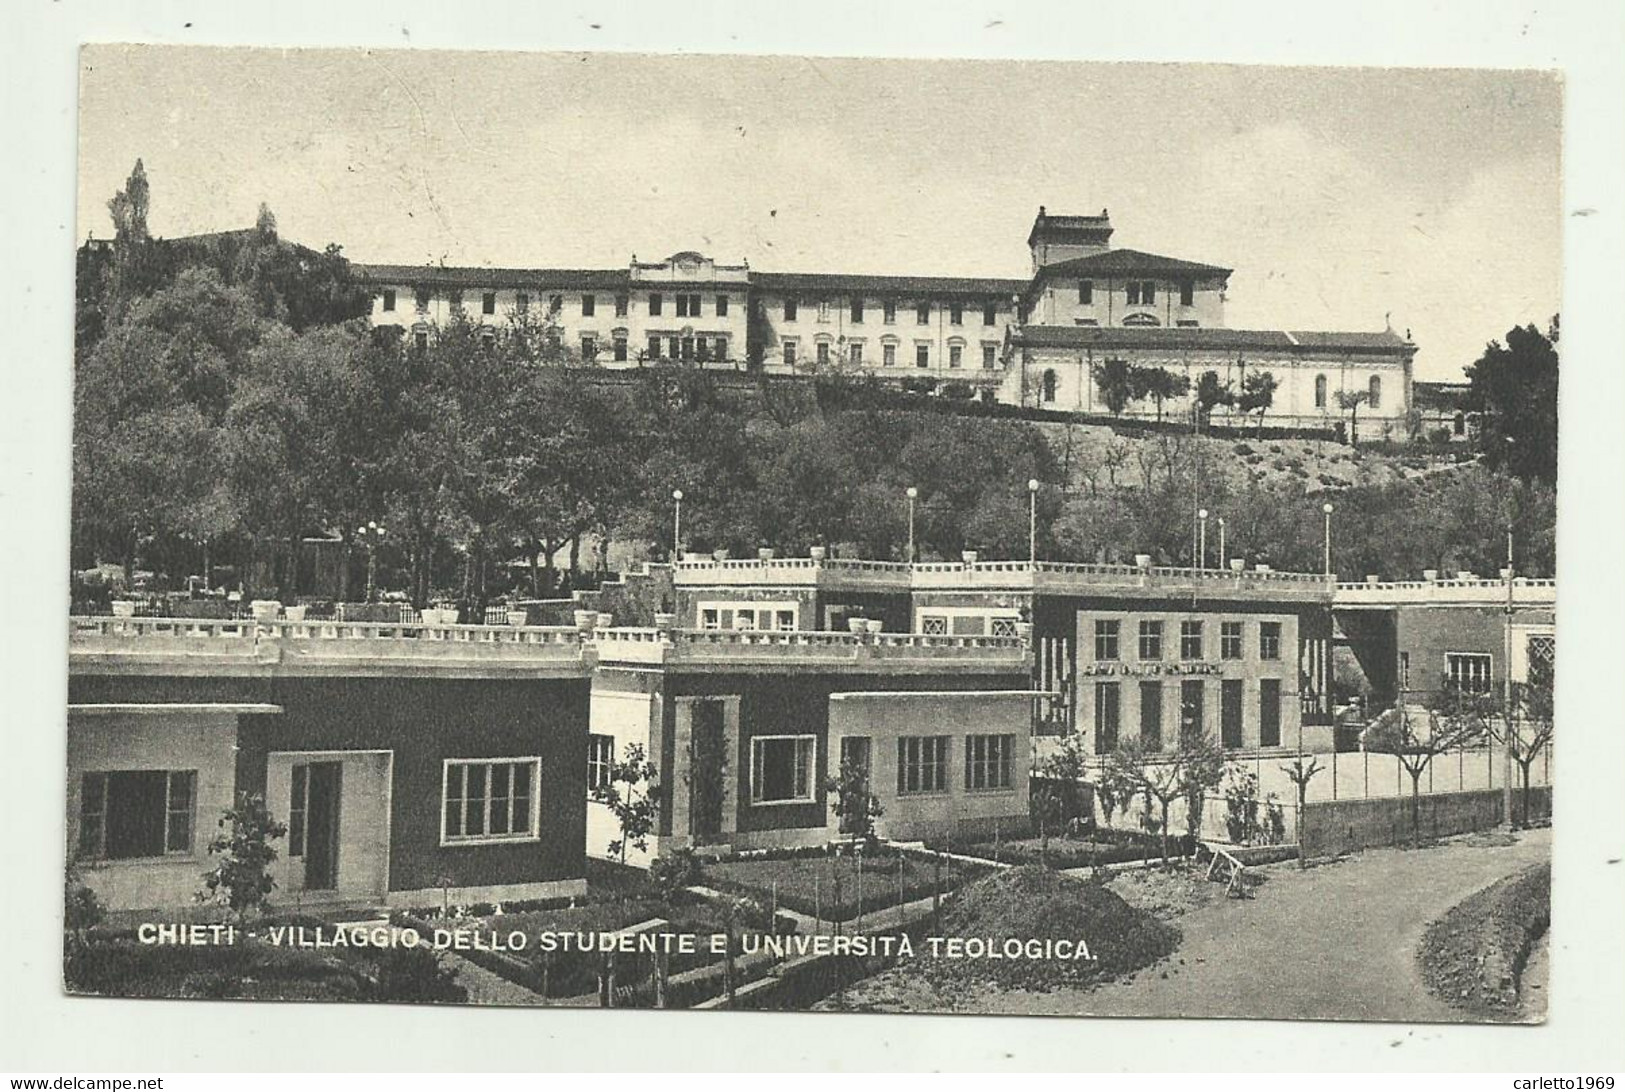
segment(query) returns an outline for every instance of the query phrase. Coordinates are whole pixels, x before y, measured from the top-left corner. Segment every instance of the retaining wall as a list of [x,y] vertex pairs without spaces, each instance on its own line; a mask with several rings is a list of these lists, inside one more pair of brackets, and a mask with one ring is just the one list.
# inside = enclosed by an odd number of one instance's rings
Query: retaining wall
[[[1328,856],[1366,848],[1409,843],[1413,837],[1412,800],[1408,797],[1312,802],[1305,806],[1299,831],[1306,856]],[[1426,794],[1418,798],[1416,832],[1423,840],[1493,828],[1504,822],[1500,790]],[[1529,795],[1530,820],[1543,820],[1551,817],[1552,791],[1550,787],[1531,787]],[[1515,816],[1521,818],[1522,801],[1518,790],[1514,790],[1513,806]]]

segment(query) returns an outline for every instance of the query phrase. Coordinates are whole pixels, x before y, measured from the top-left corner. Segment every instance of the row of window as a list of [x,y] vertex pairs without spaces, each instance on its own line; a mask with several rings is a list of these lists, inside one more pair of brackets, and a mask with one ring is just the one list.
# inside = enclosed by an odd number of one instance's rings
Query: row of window
[[[673,293],[674,314],[678,317],[697,318],[704,314],[704,299],[701,293]],[[665,313],[666,293],[652,292],[647,295],[648,315],[659,316]],[[579,296],[580,312],[583,317],[595,317],[599,298],[591,293]],[[630,311],[630,297],[623,292],[612,297],[615,317],[626,317]],[[716,317],[726,317],[730,314],[731,296],[724,294],[714,296],[713,313]],[[497,311],[497,292],[487,291],[481,294],[481,312],[485,315],[495,315]],[[393,289],[383,289],[380,309],[385,312],[394,312],[397,307],[397,292]],[[426,289],[416,291],[416,310],[426,312],[432,301],[432,292]],[[531,300],[529,293],[519,292],[514,296],[516,312],[528,313]],[[563,310],[565,296],[561,293],[548,296],[548,308],[553,314]],[[448,292],[448,303],[454,310],[463,308],[463,293],[458,289]]]
[[[1117,619],[1096,619],[1094,623],[1094,660],[1099,661],[1117,661],[1121,659],[1122,622]],[[1143,618],[1138,624],[1137,659],[1141,661],[1160,661],[1164,659],[1164,621]],[[1199,661],[1205,658],[1204,621],[1183,619],[1180,623],[1179,642],[1179,660]],[[1244,657],[1246,623],[1238,620],[1225,620],[1220,622],[1220,658],[1237,661]],[[1258,624],[1258,658],[1272,662],[1281,658],[1282,623],[1264,620]]]
[[[988,370],[997,369],[999,345],[986,342],[982,347],[981,367]],[[852,343],[844,347],[845,361],[860,367],[865,361],[863,343]],[[835,355],[830,342],[820,340],[815,347],[815,360],[821,366],[828,366]],[[915,367],[929,368],[931,364],[931,344],[922,342],[915,345]],[[798,341],[791,339],[783,341],[782,356],[785,365],[794,366],[798,359]],[[964,366],[964,345],[949,345],[948,350],[948,368],[960,368]],[[882,366],[893,367],[897,365],[897,344],[889,342],[882,344]]]
[[[860,324],[864,322],[868,311],[867,303],[863,298],[853,297],[848,306],[848,316],[851,323]],[[932,302],[921,300],[914,305],[916,325],[928,325],[932,320],[933,308]],[[783,300],[783,320],[787,322],[799,321],[802,302],[793,298]],[[965,307],[962,303],[951,303],[946,306],[949,325],[964,325]],[[897,302],[883,299],[880,304],[883,324],[895,324],[897,320]],[[988,328],[997,325],[998,305],[990,302],[982,304],[982,324]],[[816,309],[817,322],[829,322],[831,314],[831,306],[828,300],[819,300],[810,305]]]
[[[1328,408],[1329,381],[1327,375],[1316,375],[1314,383],[1314,404],[1317,409]],[[1366,392],[1366,404],[1373,409],[1380,408],[1382,399],[1382,386],[1381,377],[1373,375],[1369,379]]]
[[[902,795],[920,795],[947,792],[951,753],[951,737],[946,735],[901,737],[897,741],[897,794]],[[971,735],[966,737],[963,765],[965,791],[997,791],[1011,788],[1015,735]]]
[[[1122,682],[1099,682],[1095,684],[1094,703],[1095,749],[1097,754],[1109,754],[1117,748],[1121,740]],[[1172,684],[1160,680],[1139,682],[1139,740],[1147,749],[1160,750],[1164,743],[1164,693]],[[1244,746],[1243,725],[1244,688],[1242,680],[1221,680],[1220,744],[1229,750]],[[1181,737],[1200,736],[1206,731],[1205,708],[1207,686],[1203,680],[1185,680],[1178,684],[1178,728]],[[1280,679],[1262,679],[1259,683],[1259,747],[1280,746],[1282,717],[1282,688]]]
[[[1155,305],[1157,290],[1157,282],[1149,280],[1133,280],[1125,282],[1125,291],[1128,305]],[[1177,282],[1180,306],[1193,306],[1195,288],[1194,281],[1188,279]],[[1094,281],[1085,279],[1078,282],[1078,301],[1080,305],[1093,305]]]

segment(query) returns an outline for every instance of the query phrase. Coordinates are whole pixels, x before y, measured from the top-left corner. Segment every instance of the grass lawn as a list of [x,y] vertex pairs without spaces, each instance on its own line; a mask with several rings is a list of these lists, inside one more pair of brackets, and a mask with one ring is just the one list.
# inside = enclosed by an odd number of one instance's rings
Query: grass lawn
[[[703,882],[720,889],[750,896],[766,907],[776,901],[778,907],[832,921],[850,921],[859,915],[858,861],[852,857],[807,857],[782,859],[726,861],[705,866]],[[872,912],[932,895],[939,877],[935,864],[900,855],[864,857],[861,902],[862,913]],[[944,862],[940,876],[943,893],[986,873],[986,869],[957,862]],[[899,900],[899,864],[901,868],[902,896]]]

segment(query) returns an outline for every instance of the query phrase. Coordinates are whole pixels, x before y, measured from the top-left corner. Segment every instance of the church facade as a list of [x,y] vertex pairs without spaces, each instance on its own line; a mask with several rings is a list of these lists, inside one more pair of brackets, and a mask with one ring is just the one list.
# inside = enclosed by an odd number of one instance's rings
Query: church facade
[[[1366,436],[1404,432],[1411,417],[1414,342],[1392,330],[1358,332],[1228,328],[1224,320],[1230,268],[1112,246],[1110,215],[1051,215],[1041,206],[1029,233],[1030,279],[765,272],[690,252],[619,268],[587,269],[360,265],[359,270],[373,289],[373,324],[397,326],[420,346],[455,315],[494,328],[524,313],[551,323],[570,356],[605,368],[633,368],[660,361],[771,374],[808,375],[835,372],[876,376],[918,391],[1040,408],[1133,418],[1158,418],[1186,414],[1201,376],[1212,371],[1223,389],[1238,395],[1265,372],[1274,379],[1272,398],[1261,409],[1221,404],[1213,409],[1213,423],[1352,428]],[[1157,368],[1176,377],[1162,392],[1119,402],[1103,390],[1102,375]]]

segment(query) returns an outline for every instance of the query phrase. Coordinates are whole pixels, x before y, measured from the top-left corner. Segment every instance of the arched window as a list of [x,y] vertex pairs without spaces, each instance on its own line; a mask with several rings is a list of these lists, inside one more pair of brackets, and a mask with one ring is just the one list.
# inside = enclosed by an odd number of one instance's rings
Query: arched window
[[1126,327],[1155,327],[1160,326],[1160,322],[1155,316],[1148,313],[1140,312],[1130,314],[1124,317],[1122,324]]
[[1372,376],[1369,381],[1368,388],[1369,396],[1368,401],[1371,408],[1379,408],[1381,404],[1381,380],[1379,376]]
[[1046,403],[1052,403],[1056,400],[1057,382],[1057,376],[1054,369],[1046,369],[1042,378],[1042,400]]
[[1317,409],[1327,408],[1328,382],[1326,375],[1316,375],[1314,386],[1314,404]]

